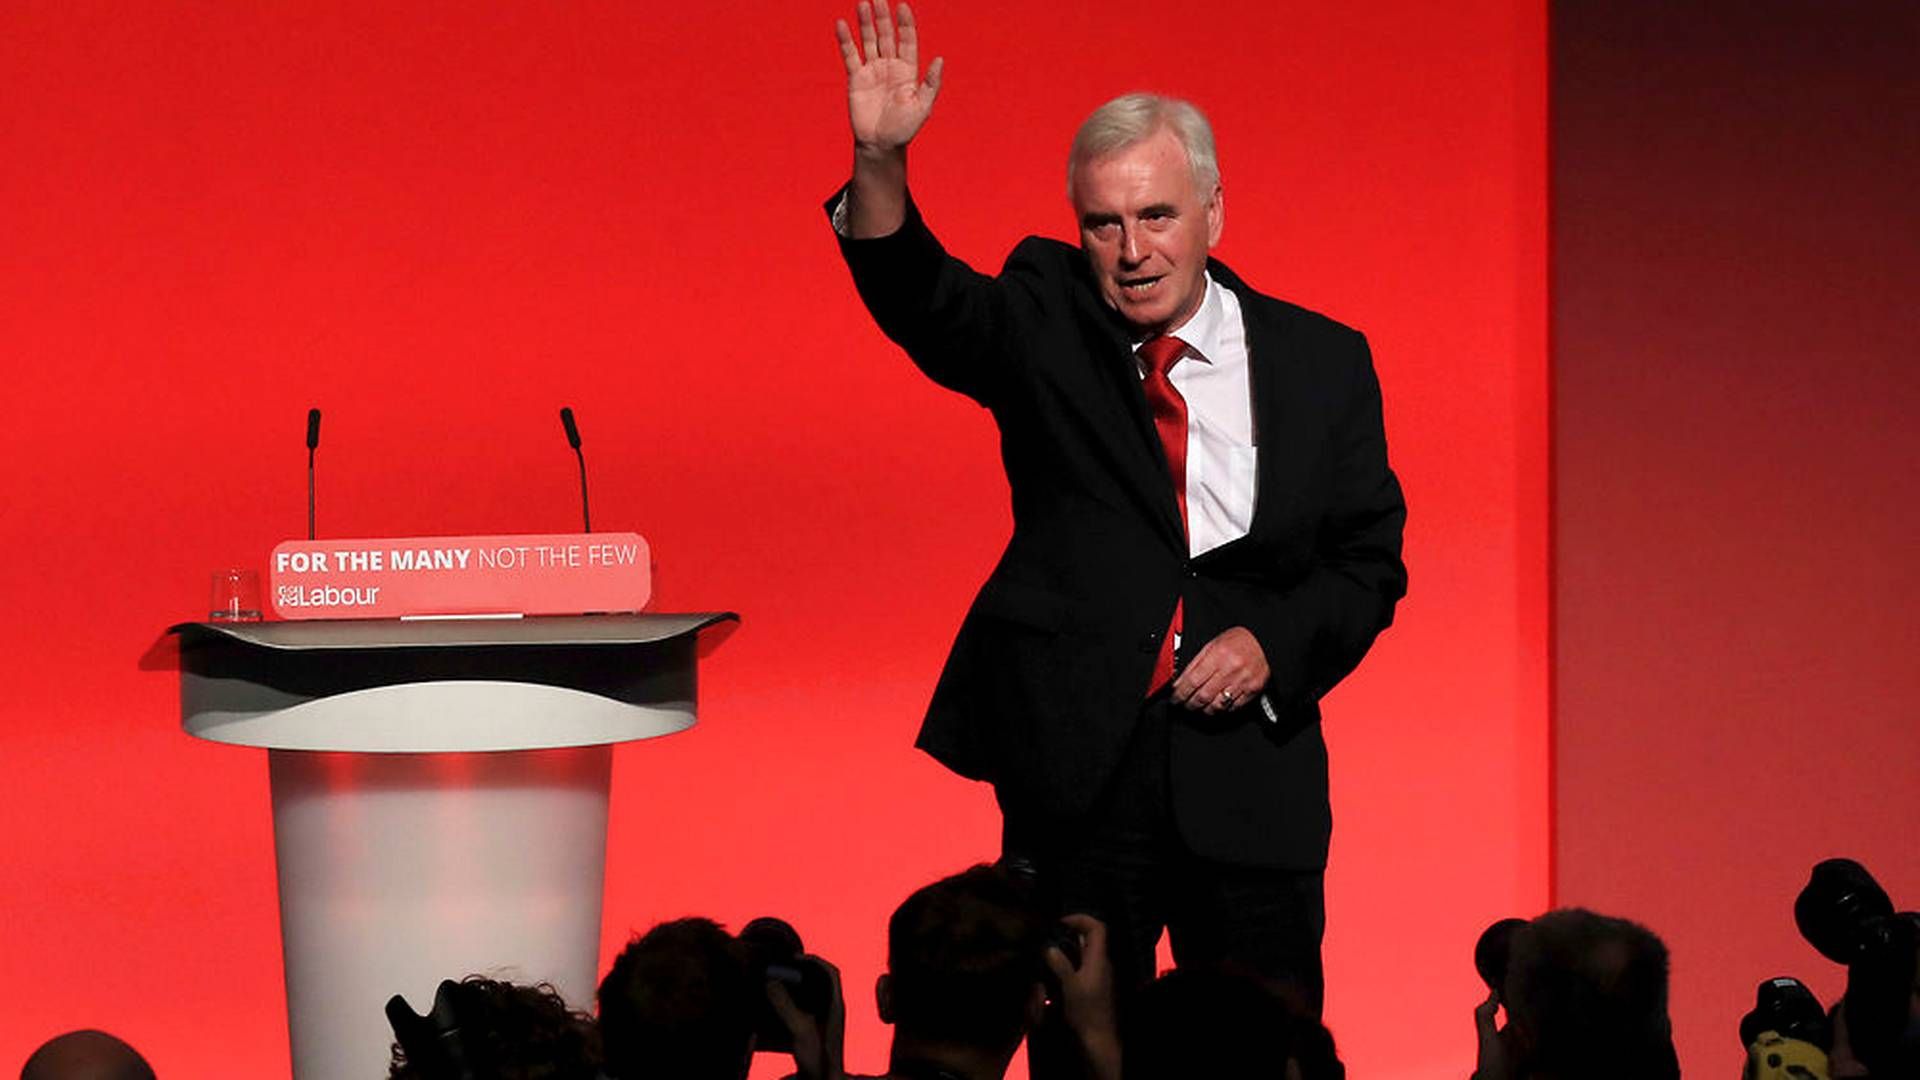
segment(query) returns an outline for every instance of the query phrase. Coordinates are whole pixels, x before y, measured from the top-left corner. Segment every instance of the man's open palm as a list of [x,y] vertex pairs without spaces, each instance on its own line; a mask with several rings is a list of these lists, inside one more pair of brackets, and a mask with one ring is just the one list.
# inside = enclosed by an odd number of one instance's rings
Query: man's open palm
[[858,6],[859,44],[844,20],[836,20],[835,31],[848,78],[849,117],[855,142],[862,149],[895,150],[908,144],[929,116],[939,89],[942,60],[937,58],[929,65],[923,81],[919,72],[917,30],[910,7],[902,2],[893,16],[884,1],[877,7],[863,0]]

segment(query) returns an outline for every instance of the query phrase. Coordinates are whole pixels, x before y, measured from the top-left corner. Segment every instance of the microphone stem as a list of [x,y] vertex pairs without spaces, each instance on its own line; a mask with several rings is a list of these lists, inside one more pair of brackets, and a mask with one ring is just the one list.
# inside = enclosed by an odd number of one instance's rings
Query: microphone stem
[[314,448],[309,447],[309,470],[308,530],[310,542],[315,539],[315,523],[314,468],[315,452]]
[[588,491],[584,455],[580,447],[574,446],[576,456],[579,462],[579,467],[582,495],[583,532],[591,533],[591,528],[588,498]]

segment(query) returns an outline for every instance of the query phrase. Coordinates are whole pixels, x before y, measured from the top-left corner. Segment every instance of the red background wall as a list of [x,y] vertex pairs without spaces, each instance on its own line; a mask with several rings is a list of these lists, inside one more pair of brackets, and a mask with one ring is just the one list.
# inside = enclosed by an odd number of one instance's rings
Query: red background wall
[[1913,615],[1920,402],[1920,245],[1920,73],[1914,63],[1920,13],[1911,3],[1564,4],[1553,12],[1553,229],[1556,870],[1557,898],[1640,919],[1665,936],[1674,955],[1673,1008],[1682,1061],[1691,1075],[1734,1075],[1739,1067],[1738,1025],[1761,978],[1795,973],[1829,998],[1842,990],[1841,972],[1798,939],[1790,908],[1814,861],[1839,854],[1865,861],[1904,908],[1920,907],[1914,824],[1920,820],[1920,638]]
[[[258,752],[194,742],[177,730],[174,678],[136,667],[165,625],[197,614],[211,569],[262,562],[273,542],[303,533],[303,410],[326,409],[318,517],[323,536],[566,530],[577,495],[554,409],[575,406],[591,453],[597,523],[647,533],[660,563],[659,609],[739,609],[746,622],[707,667],[699,729],[619,751],[604,947],[666,916],[783,914],[848,974],[853,1065],[878,1069],[886,1035],[870,1011],[886,913],[916,885],[996,853],[998,823],[987,791],[948,775],[908,745],[954,624],[1003,539],[1008,517],[985,414],[921,382],[859,311],[816,207],[844,174],[848,152],[830,8],[801,5],[17,3],[0,7],[0,343],[7,369],[0,409],[0,567],[5,859],[0,861],[0,1069],[55,1030],[98,1024],[130,1037],[166,1075],[284,1075],[285,1041],[264,762]],[[1165,4],[1125,2],[1047,10],[999,1],[921,11],[927,42],[949,58],[947,91],[914,157],[919,199],[954,250],[991,267],[1024,232],[1068,233],[1061,164],[1073,126],[1099,100],[1143,84],[1197,98],[1218,124],[1229,211],[1222,255],[1253,282],[1369,331],[1387,394],[1389,438],[1411,502],[1412,594],[1365,668],[1327,701],[1338,825],[1330,881],[1330,1020],[1358,1077],[1460,1076],[1470,1058],[1471,940],[1492,917],[1543,907],[1546,892],[1545,13],[1526,3],[1217,6],[1172,34]]]

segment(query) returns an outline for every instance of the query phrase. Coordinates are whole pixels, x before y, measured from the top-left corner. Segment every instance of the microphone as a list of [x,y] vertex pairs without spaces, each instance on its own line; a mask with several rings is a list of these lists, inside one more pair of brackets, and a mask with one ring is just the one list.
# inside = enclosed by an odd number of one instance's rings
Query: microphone
[[318,408],[310,408],[307,417],[306,444],[309,451],[308,472],[308,532],[310,542],[315,538],[315,498],[314,469],[315,453],[319,444],[319,436],[321,413]]
[[579,463],[583,522],[583,532],[591,533],[586,470],[583,453],[581,449],[581,439],[571,407],[561,407],[560,417],[568,443],[575,453]]

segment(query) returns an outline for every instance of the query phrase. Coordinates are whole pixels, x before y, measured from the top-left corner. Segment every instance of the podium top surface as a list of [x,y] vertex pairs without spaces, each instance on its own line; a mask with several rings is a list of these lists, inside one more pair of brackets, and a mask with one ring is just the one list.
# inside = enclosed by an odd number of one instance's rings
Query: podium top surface
[[174,625],[167,631],[187,641],[217,639],[277,651],[417,649],[459,649],[525,646],[647,645],[666,641],[740,618],[733,612],[710,613],[624,614],[499,618],[188,622]]
[[435,620],[340,620],[182,623],[169,629],[180,641],[182,724],[190,734],[213,741],[275,749],[388,753],[526,750],[603,744],[668,735],[694,724],[700,630],[739,619],[725,612]]

